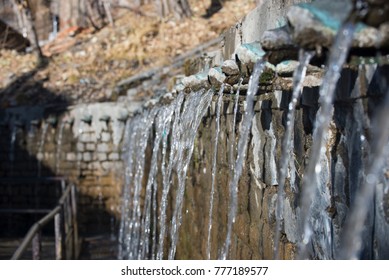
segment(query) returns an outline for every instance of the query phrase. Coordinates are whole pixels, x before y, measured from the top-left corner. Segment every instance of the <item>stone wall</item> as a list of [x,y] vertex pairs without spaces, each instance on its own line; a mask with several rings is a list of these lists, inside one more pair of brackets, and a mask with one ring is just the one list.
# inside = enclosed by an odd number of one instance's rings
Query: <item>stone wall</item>
[[[0,183],[1,198],[0,209],[15,209],[38,208],[51,209],[55,205],[61,194],[58,184],[38,183],[39,179],[54,177],[62,177],[76,184],[79,196],[78,200],[80,213],[79,218],[81,234],[94,234],[108,230],[115,221],[120,207],[120,199],[123,170],[121,147],[124,128],[129,112],[125,107],[118,104],[107,103],[103,104],[82,105],[73,107],[19,108],[8,109],[0,114],[1,132],[0,141]],[[4,215],[8,217],[16,217],[27,221],[18,234],[25,235],[27,227],[37,220],[37,215],[30,215],[30,220],[25,215]],[[27,179],[22,183],[15,182],[23,178]],[[10,219],[0,219],[8,224]]]
[[[377,88],[377,82],[382,79],[387,80],[387,67],[377,69],[373,66],[363,66],[358,70],[345,70],[338,85],[334,116],[328,139],[326,155],[322,160],[324,170],[319,187],[320,193],[314,202],[317,207],[326,209],[325,213],[317,213],[313,209],[312,220],[324,224],[323,217],[329,221],[331,234],[327,235],[321,226],[315,226],[314,247],[312,251],[316,258],[335,257],[335,250],[339,247],[340,231],[344,224],[345,216],[355,197],[356,188],[360,185],[360,174],[365,168],[367,156],[361,145],[360,138],[365,133],[370,136],[371,128],[361,128],[361,122],[370,123],[370,118],[378,108],[384,96]],[[257,99],[255,107],[256,114],[253,121],[245,165],[239,184],[239,208],[233,229],[232,244],[229,259],[272,259],[276,218],[275,211],[278,184],[277,179],[282,139],[285,128],[285,119],[291,92],[286,91],[261,94]],[[202,259],[206,258],[207,237],[212,158],[215,135],[215,113],[214,108],[204,120],[199,130],[187,183],[183,219],[177,254],[177,259]],[[297,243],[300,239],[298,223],[299,200],[304,169],[310,154],[314,122],[318,108],[318,87],[305,88],[297,110],[294,133],[293,162],[290,166],[286,186],[286,194],[280,253],[281,259],[292,259],[296,257]],[[232,109],[234,96],[226,94],[224,98],[218,148],[215,203],[214,207],[211,258],[217,258],[224,245],[229,204],[229,183],[231,179],[230,158],[230,142],[232,137],[237,141],[239,125],[244,109],[244,97],[242,97],[236,132],[232,132]],[[369,214],[372,220],[367,222],[364,234],[364,247],[361,257],[366,259],[377,258],[388,258],[387,251],[389,243],[382,229],[389,229],[387,214],[389,207],[389,197],[383,191],[388,182],[384,180],[377,188],[376,206],[381,210],[373,211]],[[328,249],[323,245],[323,239],[334,244],[327,256],[324,251]],[[356,90],[361,97],[355,98]]]

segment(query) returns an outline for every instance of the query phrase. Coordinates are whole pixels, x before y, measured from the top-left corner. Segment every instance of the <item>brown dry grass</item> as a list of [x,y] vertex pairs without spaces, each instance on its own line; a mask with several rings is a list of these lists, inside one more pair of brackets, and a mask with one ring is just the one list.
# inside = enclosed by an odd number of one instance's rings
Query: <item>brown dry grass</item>
[[[61,52],[52,55],[48,67],[34,75],[33,79],[54,94],[64,95],[73,103],[99,101],[109,99],[109,89],[113,87],[117,81],[153,67],[167,65],[175,57],[208,40],[215,38],[255,7],[255,0],[231,0],[226,2],[222,10],[209,19],[201,18],[210,2],[209,0],[202,1],[190,1],[194,14],[192,18],[177,21],[173,18],[160,19],[156,17],[152,6],[143,7],[146,17],[128,11],[116,20],[116,27],[114,28],[108,26],[95,33],[88,31],[82,32],[74,38],[63,38],[51,43],[50,47],[46,47],[47,52],[54,50]],[[32,54],[21,55],[11,51],[0,50],[0,87],[4,89],[21,74],[32,70],[35,66],[35,60]],[[12,92],[0,97],[2,107],[13,105],[21,105],[15,102],[15,95],[24,93]],[[32,96],[26,102],[35,103],[45,103],[45,96]]]

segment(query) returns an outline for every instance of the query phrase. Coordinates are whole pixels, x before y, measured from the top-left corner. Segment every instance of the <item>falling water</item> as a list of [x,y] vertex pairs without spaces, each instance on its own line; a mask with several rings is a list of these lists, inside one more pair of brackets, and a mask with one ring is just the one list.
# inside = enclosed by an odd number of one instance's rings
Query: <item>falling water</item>
[[208,229],[207,248],[207,258],[210,259],[211,247],[211,237],[212,223],[213,205],[215,189],[216,168],[218,143],[219,138],[220,126],[220,112],[223,98],[224,84],[223,84],[219,90],[219,94],[216,111],[216,127],[213,158],[212,171],[212,178],[211,189],[210,198],[209,219]]
[[231,131],[230,144],[230,155],[229,159],[230,171],[230,178],[234,177],[233,176],[234,164],[234,156],[235,148],[234,150],[235,142],[235,138],[236,118],[238,109],[240,92],[241,87],[243,80],[243,78],[241,78],[239,82],[237,92],[235,97],[235,101],[233,115],[232,127]]
[[[162,177],[165,175],[166,165],[165,166],[166,156],[166,152],[168,141],[168,136],[170,132],[171,124],[176,105],[176,99],[169,107],[165,109],[164,114],[165,112],[165,117],[163,129],[161,130],[162,134],[161,138],[162,144],[162,158],[161,167]],[[157,204],[158,206],[157,199],[157,189],[155,186],[153,193],[153,223],[152,242],[153,246],[152,247],[152,258],[156,260],[157,254],[158,238],[157,234],[158,220],[158,209]]]
[[[174,106],[161,107],[156,118],[155,125],[156,129],[150,166],[150,170],[148,176],[148,181],[146,187],[146,195],[144,201],[145,204],[143,210],[142,231],[141,240],[140,238],[141,245],[140,259],[148,258],[150,253],[150,247],[151,223],[151,216],[156,217],[157,213],[156,208],[157,200],[156,202],[157,190],[157,186],[155,180],[158,170],[158,155],[161,141],[167,128],[170,123],[174,110]],[[156,232],[153,235],[153,247],[155,247],[156,237],[155,238]],[[156,224],[154,221],[153,227],[154,231],[156,228]],[[151,212],[152,208],[154,210],[152,214]]]
[[42,130],[41,136],[38,149],[38,163],[37,167],[38,171],[37,170],[37,175],[40,179],[41,175],[41,164],[43,157],[44,159],[43,150],[45,142],[45,140],[48,129],[49,124],[48,123],[44,123]]
[[60,165],[61,159],[60,159],[62,148],[63,133],[66,122],[62,120],[59,130],[57,142],[56,157],[56,174],[59,174],[60,172]]
[[243,165],[246,153],[246,149],[249,133],[251,126],[252,120],[254,116],[254,96],[256,95],[258,88],[259,79],[263,71],[266,63],[262,60],[258,60],[254,66],[254,70],[249,82],[246,100],[246,110],[243,121],[240,131],[240,137],[238,142],[237,157],[234,170],[234,174],[233,178],[230,183],[230,204],[228,216],[227,235],[224,248],[221,257],[224,261],[227,257],[231,241],[232,226],[234,225],[237,208],[238,198],[238,183],[243,169]]
[[132,199],[132,211],[130,220],[129,225],[130,246],[129,251],[129,259],[139,259],[139,254],[141,227],[141,204],[140,206],[141,197],[142,181],[144,173],[145,156],[148,139],[150,134],[150,130],[154,122],[155,116],[157,112],[157,108],[152,108],[149,112],[145,112],[142,117],[139,121],[137,129],[140,131],[137,134],[135,154],[134,169],[135,171],[132,184],[134,189]]
[[186,99],[180,120],[180,128],[178,132],[180,136],[180,143],[174,146],[178,148],[174,158],[176,165],[176,170],[178,181],[178,188],[175,203],[175,208],[173,213],[171,233],[171,244],[169,252],[169,259],[174,259],[178,237],[178,233],[182,218],[182,209],[185,190],[185,183],[188,166],[190,162],[194,146],[194,143],[198,127],[209,106],[212,99],[213,91],[211,89],[205,93],[201,92],[192,92]]
[[171,140],[171,144],[168,162],[167,167],[166,164],[167,138],[163,143],[162,156],[162,165],[161,169],[163,180],[163,185],[161,201],[160,212],[160,223],[159,244],[157,252],[157,259],[163,259],[164,241],[167,229],[166,222],[167,214],[166,216],[169,190],[170,192],[171,175],[173,168],[175,151],[177,150],[177,146],[179,142],[179,131],[180,117],[181,107],[183,103],[184,99],[184,94],[180,93],[175,101],[174,119],[172,129]]
[[133,158],[135,143],[134,143],[137,136],[136,124],[139,117],[140,116],[136,116],[131,121],[127,121],[125,131],[125,136],[124,143],[127,143],[124,146],[123,154],[125,154],[126,163],[125,180],[125,184],[123,188],[123,200],[121,210],[121,221],[119,229],[119,242],[118,259],[124,259],[128,258],[129,248],[129,243],[130,241],[128,237],[129,222],[129,218],[131,213],[129,210],[130,209],[131,191],[130,187],[132,182],[131,180],[133,176]]
[[386,95],[385,100],[377,115],[376,121],[372,123],[373,135],[374,142],[371,147],[371,151],[369,157],[369,164],[362,185],[357,191],[354,203],[351,210],[350,215],[346,221],[343,233],[341,247],[338,258],[343,259],[357,259],[362,245],[362,232],[364,228],[366,218],[373,200],[375,191],[381,175],[384,169],[385,163],[389,155],[389,100],[389,90],[385,86]]
[[299,258],[303,259],[307,257],[307,246],[311,240],[312,230],[309,222],[311,211],[310,212],[311,204],[315,195],[315,191],[318,184],[318,176],[321,171],[320,159],[325,150],[326,137],[332,115],[333,107],[332,103],[338,79],[339,80],[342,68],[346,60],[352,41],[355,27],[353,23],[345,23],[339,31],[332,47],[327,65],[328,68],[323,79],[322,85],[320,89],[320,96],[321,106],[316,118],[315,128],[313,136],[313,140],[309,162],[303,180],[301,207],[301,227],[303,236],[299,246]]
[[293,93],[288,108],[287,119],[284,136],[282,144],[282,149],[280,162],[278,183],[279,181],[276,212],[276,224],[274,244],[274,258],[278,259],[278,251],[281,228],[281,223],[283,219],[282,214],[283,216],[284,187],[287,174],[287,170],[293,149],[293,134],[295,114],[295,109],[298,101],[301,95],[302,87],[306,72],[309,63],[315,52],[300,50],[299,55],[299,64],[297,69],[295,70],[293,78]]

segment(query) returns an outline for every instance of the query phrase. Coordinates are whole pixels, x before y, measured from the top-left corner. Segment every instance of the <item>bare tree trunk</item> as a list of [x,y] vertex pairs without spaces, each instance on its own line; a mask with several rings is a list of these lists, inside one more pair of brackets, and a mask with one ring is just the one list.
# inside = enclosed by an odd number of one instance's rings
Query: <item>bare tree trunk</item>
[[13,0],[13,4],[17,6],[18,8],[17,10],[19,14],[18,17],[22,17],[28,33],[30,40],[31,43],[36,53],[38,62],[38,65],[43,65],[44,61],[44,57],[40,47],[39,45],[39,41],[33,18],[28,0]]
[[111,26],[113,27],[115,26],[113,18],[111,12],[111,5],[110,1],[106,0],[103,0],[103,4],[105,11],[106,14]]
[[177,19],[181,19],[183,18],[192,16],[192,12],[189,5],[188,0],[155,0],[155,4],[158,12],[161,17],[165,17],[170,14],[173,14]]

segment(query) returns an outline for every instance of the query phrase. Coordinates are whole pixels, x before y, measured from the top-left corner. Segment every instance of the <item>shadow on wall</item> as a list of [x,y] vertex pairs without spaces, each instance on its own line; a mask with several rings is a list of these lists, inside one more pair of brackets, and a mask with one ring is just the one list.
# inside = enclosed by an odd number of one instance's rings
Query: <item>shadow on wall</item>
[[[40,210],[50,210],[56,205],[61,194],[61,187],[59,183],[37,181],[48,178],[61,176],[77,184],[84,178],[79,174],[81,162],[77,162],[77,158],[69,156],[70,152],[76,150],[77,142],[72,132],[72,122],[67,117],[68,103],[64,95],[52,92],[43,87],[43,80],[34,79],[35,74],[47,66],[43,65],[27,73],[22,74],[13,81],[8,87],[1,90],[2,99],[0,113],[0,243],[5,239],[24,237],[30,227],[46,214]],[[106,201],[102,194],[89,193],[78,189],[78,219],[80,236],[86,238],[93,236],[116,236],[116,219],[113,214],[106,209]],[[53,225],[49,225],[43,233],[53,237]],[[23,106],[12,107],[15,100],[15,104],[27,104]]]

